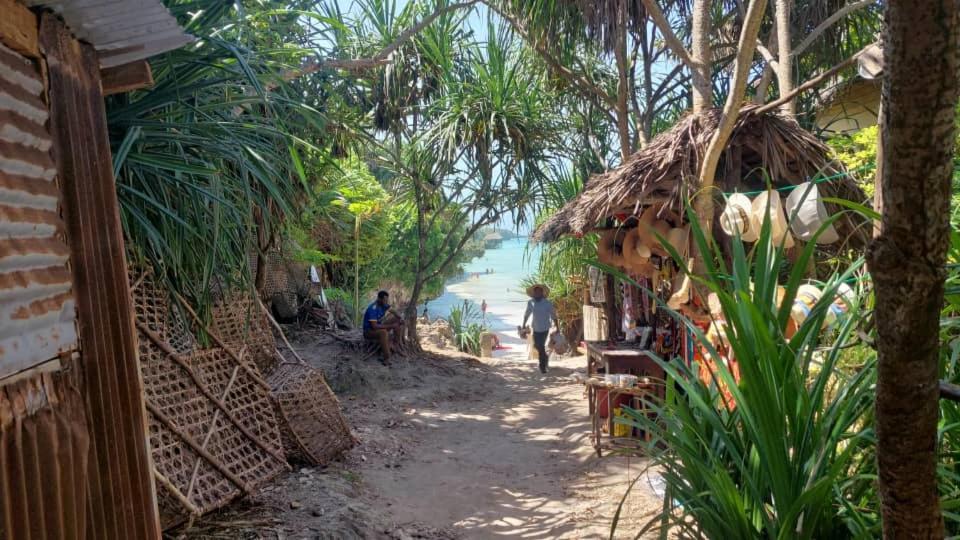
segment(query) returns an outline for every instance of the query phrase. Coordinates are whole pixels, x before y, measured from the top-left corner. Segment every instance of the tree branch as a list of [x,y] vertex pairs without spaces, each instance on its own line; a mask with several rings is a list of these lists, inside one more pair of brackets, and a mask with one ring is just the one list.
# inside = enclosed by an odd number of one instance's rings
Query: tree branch
[[845,60],[837,64],[828,70],[796,87],[789,93],[780,97],[776,100],[757,108],[750,110],[751,114],[760,114],[776,108],[794,98],[802,92],[819,85],[825,80],[835,75],[839,72],[855,64],[857,60],[873,43]]
[[663,34],[664,41],[670,50],[694,73],[698,72],[696,65],[690,54],[677,37],[669,23],[657,4],[655,0],[642,0],[643,4],[658,30]]
[[876,0],[862,0],[859,2],[849,4],[834,13],[815,28],[795,47],[791,53],[792,56],[798,56],[803,52],[822,34],[831,26],[843,17],[863,8],[876,3]]

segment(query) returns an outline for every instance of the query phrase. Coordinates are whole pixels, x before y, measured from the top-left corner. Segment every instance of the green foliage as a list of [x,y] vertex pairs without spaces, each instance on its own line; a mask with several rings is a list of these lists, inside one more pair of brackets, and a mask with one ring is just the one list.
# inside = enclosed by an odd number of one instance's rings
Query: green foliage
[[[708,244],[691,211],[694,237],[702,253],[709,253],[705,274],[694,280],[719,297],[730,350],[738,363],[739,382],[723,361],[723,356],[698,327],[679,316],[717,368],[710,384],[702,381],[696,370],[678,359],[659,360],[668,374],[666,402],[653,405],[657,418],[633,412],[627,421],[653,434],[649,449],[666,480],[668,496],[679,505],[677,514],[669,505],[661,519],[668,528],[690,537],[727,538],[837,538],[874,536],[879,533],[873,450],[872,410],[876,371],[872,354],[861,369],[848,372],[836,368],[843,350],[854,343],[863,312],[856,303],[830,333],[821,331],[840,283],[851,279],[862,267],[862,259],[822,283],[823,297],[791,338],[784,334],[791,307],[816,244],[808,243],[793,264],[784,283],[783,300],[778,302],[778,279],[789,262],[782,250],[772,247],[768,221],[750,255],[735,241],[729,269],[717,247]],[[726,402],[718,386],[730,389],[730,402]]]
[[[193,44],[153,58],[151,64],[155,85],[149,89],[107,99],[107,114],[123,227],[134,258],[153,269],[160,280],[206,307],[212,276],[237,284],[250,283],[247,256],[254,250],[257,226],[270,230],[295,208],[304,177],[302,152],[309,149],[312,160],[325,161],[326,151],[306,142],[302,135],[323,125],[324,117],[298,100],[296,91],[277,76],[283,66],[299,63],[305,52],[294,43],[301,31],[296,16],[263,2],[242,10],[228,2],[171,0],[166,4],[188,32],[200,38]],[[266,24],[270,31],[257,32]]]
[[451,327],[458,350],[474,355],[480,355],[480,336],[487,329],[482,322],[482,315],[477,305],[465,299],[462,304],[451,308],[448,320]]
[[828,140],[829,146],[833,149],[835,157],[841,161],[848,170],[858,170],[857,177],[858,183],[868,196],[873,197],[874,190],[878,137],[878,126],[871,126],[848,135],[838,135]]
[[328,301],[332,303],[339,303],[343,305],[348,315],[352,318],[356,312],[352,293],[340,288],[332,288],[324,288],[324,295]]

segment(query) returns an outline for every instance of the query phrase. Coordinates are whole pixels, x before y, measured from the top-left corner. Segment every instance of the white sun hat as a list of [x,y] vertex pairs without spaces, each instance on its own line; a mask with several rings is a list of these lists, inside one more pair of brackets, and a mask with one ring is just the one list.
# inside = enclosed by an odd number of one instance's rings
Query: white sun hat
[[761,229],[765,213],[769,212],[771,232],[771,238],[774,244],[787,248],[793,247],[794,241],[789,229],[779,195],[776,191],[769,190],[759,194],[752,202],[752,221],[751,225],[758,233]]
[[759,231],[754,229],[751,217],[752,211],[752,205],[750,200],[747,196],[737,193],[730,194],[720,218],[721,227],[727,235],[733,236],[740,235],[741,240],[748,242],[756,241]]
[[[814,235],[817,231],[830,216],[821,200],[817,184],[809,182],[805,182],[796,186],[786,199],[786,207],[791,229],[796,236],[802,240],[807,241],[812,240]],[[830,244],[840,240],[836,230],[830,224],[817,239],[817,244]]]

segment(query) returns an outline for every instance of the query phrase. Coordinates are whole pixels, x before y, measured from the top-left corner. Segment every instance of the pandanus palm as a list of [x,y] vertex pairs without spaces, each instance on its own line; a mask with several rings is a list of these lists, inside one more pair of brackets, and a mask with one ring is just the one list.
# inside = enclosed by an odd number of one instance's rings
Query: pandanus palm
[[[290,212],[304,176],[300,151],[309,146],[311,159],[324,161],[326,153],[296,136],[319,132],[323,118],[315,111],[303,105],[278,75],[298,63],[305,53],[297,47],[273,47],[264,52],[260,42],[292,35],[290,17],[263,10],[240,12],[233,5],[215,1],[185,2],[169,2],[170,9],[197,39],[196,43],[152,59],[155,87],[108,100],[107,110],[123,224],[132,255],[153,268],[159,280],[199,301],[207,297],[212,276],[229,281],[249,282],[248,254],[256,249],[257,227],[269,234],[279,216]],[[271,22],[272,33],[249,31],[259,22],[272,17],[286,17]]]

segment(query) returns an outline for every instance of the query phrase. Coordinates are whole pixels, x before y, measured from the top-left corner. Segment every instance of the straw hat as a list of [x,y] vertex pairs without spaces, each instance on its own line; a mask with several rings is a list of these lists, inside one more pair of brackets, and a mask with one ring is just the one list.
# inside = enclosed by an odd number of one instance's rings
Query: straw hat
[[625,262],[622,250],[623,243],[626,232],[622,229],[610,229],[602,232],[597,247],[599,261],[610,266],[623,267]]
[[[686,273],[681,273],[676,276],[673,281],[673,288],[674,292],[668,300],[667,305],[670,309],[677,310],[683,305],[690,301],[691,283],[690,276]],[[695,262],[691,259],[687,261],[687,267],[692,268]]]
[[656,220],[649,229],[650,230],[648,244],[652,252],[663,257],[669,256],[669,252],[665,248],[661,239],[666,240],[668,235],[672,228],[668,222],[661,220]]
[[685,258],[688,253],[689,226],[670,229],[666,235],[666,240],[673,248],[677,252],[681,258]]
[[550,291],[549,287],[541,283],[537,283],[530,286],[526,289],[526,294],[531,297],[533,297],[533,293],[536,288],[541,288],[543,292],[543,297],[546,298],[550,295]]
[[633,228],[628,231],[624,238],[622,251],[624,258],[628,264],[639,264],[647,262],[651,255],[651,251],[649,247],[641,242],[641,236],[639,228]]
[[631,273],[635,275],[648,277],[655,273],[656,269],[650,261],[651,252],[648,246],[647,246],[640,241],[640,237],[639,230],[635,228],[629,231],[624,238],[623,251],[624,267]]
[[[818,230],[829,217],[826,209],[821,200],[817,184],[805,182],[796,186],[786,199],[787,214],[790,219],[790,227],[794,234],[803,241],[810,241]],[[817,239],[817,244],[830,244],[839,240],[839,236],[831,224],[823,232]]]
[[794,246],[794,241],[788,226],[781,201],[778,193],[770,189],[757,196],[752,202],[752,220],[751,227],[760,232],[766,213],[770,218],[771,239],[775,245],[780,245],[785,248],[790,248]]
[[733,193],[727,199],[727,203],[720,217],[721,227],[726,234],[732,236],[739,234],[741,240],[748,242],[753,242],[757,239],[759,230],[754,228],[751,216],[753,211],[751,201],[747,196],[737,193]]

